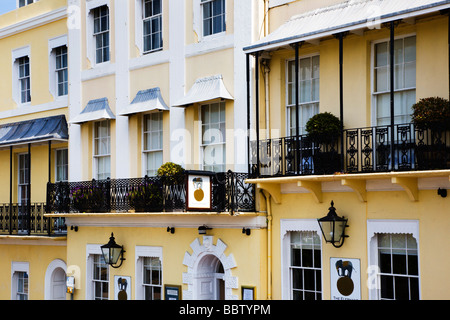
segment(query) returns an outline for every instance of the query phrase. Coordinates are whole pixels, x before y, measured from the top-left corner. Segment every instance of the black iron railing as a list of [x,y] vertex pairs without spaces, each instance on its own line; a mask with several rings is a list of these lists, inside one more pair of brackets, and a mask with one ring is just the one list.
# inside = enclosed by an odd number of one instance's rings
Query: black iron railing
[[[71,213],[76,212],[127,212],[131,211],[142,212],[163,212],[186,211],[186,187],[188,171],[176,177],[151,177],[123,179],[116,179],[96,180],[77,182],[68,182],[48,183],[47,188],[47,212]],[[210,173],[212,194],[211,205],[211,210],[215,212],[250,212],[255,210],[254,192],[254,185],[245,183],[249,173],[237,173],[229,171],[221,173]]]
[[[337,172],[352,173],[361,173],[414,170],[450,169],[450,130],[438,129],[433,130],[417,128],[412,124],[394,125],[394,137],[393,145],[391,145],[391,126],[382,126],[352,129],[345,129],[342,136],[328,137],[324,139],[314,139],[306,135],[288,137],[259,141],[259,150],[256,141],[251,141],[251,175],[258,176],[313,175],[332,174]],[[259,164],[257,160],[257,152],[259,152]]]
[[31,203],[30,208],[26,204],[10,203],[7,204],[0,204],[0,234],[7,235],[33,235],[50,236],[64,234],[66,233],[65,218],[53,218],[45,217],[46,207],[46,203]]

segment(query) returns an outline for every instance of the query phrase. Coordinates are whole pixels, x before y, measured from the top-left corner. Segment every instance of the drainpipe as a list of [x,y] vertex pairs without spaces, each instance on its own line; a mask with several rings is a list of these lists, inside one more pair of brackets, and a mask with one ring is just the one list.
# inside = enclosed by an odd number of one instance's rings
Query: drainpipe
[[269,32],[269,0],[265,0],[264,3],[264,36],[267,36]]
[[271,207],[270,194],[266,195],[264,191],[260,190],[262,194],[266,201],[267,213],[267,300],[272,300],[272,214]]
[[263,59],[261,63],[263,67],[265,78],[264,77],[265,87],[265,94],[266,124],[266,139],[269,140],[270,138],[270,118],[269,97],[269,77],[270,69],[269,64],[270,60],[268,59]]

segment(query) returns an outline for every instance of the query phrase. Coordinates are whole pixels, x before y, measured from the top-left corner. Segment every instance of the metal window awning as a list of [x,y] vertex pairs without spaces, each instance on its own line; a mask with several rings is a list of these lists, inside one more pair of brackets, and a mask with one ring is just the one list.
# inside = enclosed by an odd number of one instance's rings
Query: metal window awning
[[115,119],[115,116],[111,110],[109,106],[107,98],[99,98],[101,99],[90,100],[82,112],[72,120],[68,123],[75,124],[80,124],[92,121],[102,120],[109,119]]
[[216,75],[214,76],[197,79],[194,84],[185,97],[176,102],[173,106],[179,107],[183,106],[184,107],[196,103],[208,101],[218,99],[222,99],[235,100],[232,96],[228,91],[225,86],[223,80],[222,75]]
[[68,126],[64,115],[57,115],[59,116],[54,116],[29,120],[25,121],[0,125],[0,148],[26,144],[31,143],[38,143],[48,141],[68,141],[69,136],[68,133]]
[[382,23],[400,19],[413,19],[418,16],[450,8],[450,1],[422,0],[349,0],[342,3],[304,13],[293,17],[267,36],[249,46],[244,48],[245,53],[251,53],[264,50],[275,50],[282,47],[302,41],[312,41],[338,33],[348,31],[355,31],[367,28],[372,29],[380,27]]
[[160,87],[144,90],[139,91],[136,96],[133,100],[130,105],[129,105],[121,112],[117,115],[125,116],[129,116],[133,114],[151,111],[156,110],[168,111],[169,108],[164,101],[161,95]]

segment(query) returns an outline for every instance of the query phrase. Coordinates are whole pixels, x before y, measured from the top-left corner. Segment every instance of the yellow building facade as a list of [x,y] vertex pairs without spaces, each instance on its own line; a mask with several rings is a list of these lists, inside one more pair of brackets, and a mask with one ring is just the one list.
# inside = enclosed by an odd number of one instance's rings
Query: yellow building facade
[[[252,70],[255,83],[250,89],[253,133],[251,151],[253,179],[248,180],[264,192],[271,223],[273,252],[273,299],[323,299],[327,300],[378,299],[449,299],[445,287],[450,281],[441,267],[448,263],[450,256],[437,245],[446,238],[448,203],[446,192],[449,186],[448,129],[422,129],[412,121],[413,105],[423,99],[434,97],[449,98],[448,17],[445,4],[425,1],[414,3],[382,1],[328,1],[319,5],[313,1],[270,1],[268,16],[269,30],[268,35],[244,49],[257,71]],[[339,232],[321,228],[317,219],[335,217],[346,218],[345,236],[332,245],[324,238]],[[324,123],[308,123],[316,114],[332,113],[337,119],[337,125],[327,118]],[[314,128],[336,125],[339,130],[314,136]],[[440,144],[443,158],[439,158],[438,153],[429,154],[422,147]]]
[[0,41],[2,50],[0,54],[2,81],[0,88],[1,166],[1,249],[2,255],[1,300],[29,299],[65,299],[66,245],[65,224],[60,220],[45,217],[46,190],[48,182],[67,181],[68,165],[67,166],[68,132],[67,124],[68,108],[66,1],[50,1],[32,3],[2,15],[0,21]]

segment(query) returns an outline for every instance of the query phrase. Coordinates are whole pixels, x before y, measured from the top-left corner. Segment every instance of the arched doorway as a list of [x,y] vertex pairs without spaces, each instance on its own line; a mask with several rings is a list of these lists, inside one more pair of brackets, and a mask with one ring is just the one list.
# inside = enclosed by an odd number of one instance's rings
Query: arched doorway
[[51,294],[50,299],[53,300],[66,300],[66,275],[65,271],[61,268],[58,268],[53,271],[51,278]]
[[183,290],[183,300],[219,299],[230,300],[235,300],[239,297],[233,293],[233,289],[238,289],[238,278],[232,274],[232,269],[238,267],[232,253],[228,255],[224,253],[228,246],[219,238],[215,245],[213,236],[204,236],[201,238],[197,238],[189,245],[192,249],[192,253],[186,252],[182,263],[187,267],[187,272],[183,272],[183,283],[187,285],[187,290]]
[[54,259],[49,265],[46,271],[45,276],[45,300],[66,300],[66,266],[65,262],[59,259]]
[[225,300],[225,281],[224,277],[225,275],[223,266],[219,259],[215,255],[211,254],[208,254],[201,258],[197,266],[197,268],[194,281],[195,285],[195,299],[200,300]]

